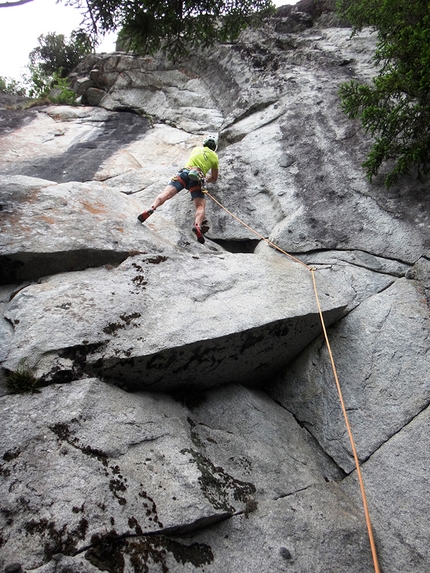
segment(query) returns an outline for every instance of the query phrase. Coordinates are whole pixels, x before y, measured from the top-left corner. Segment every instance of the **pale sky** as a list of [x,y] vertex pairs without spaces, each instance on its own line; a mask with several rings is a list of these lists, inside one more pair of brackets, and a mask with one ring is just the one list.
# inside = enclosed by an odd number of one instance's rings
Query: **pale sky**
[[[35,0],[20,6],[0,8],[0,76],[18,79],[23,74],[28,63],[28,56],[32,49],[38,46],[37,40],[40,35],[52,32],[63,34],[68,38],[72,30],[78,28],[82,20],[80,12],[76,9],[56,0]],[[109,52],[114,51],[116,34],[108,35],[96,51],[100,52]],[[274,0],[275,6],[281,6],[287,4],[296,4],[298,0]]]

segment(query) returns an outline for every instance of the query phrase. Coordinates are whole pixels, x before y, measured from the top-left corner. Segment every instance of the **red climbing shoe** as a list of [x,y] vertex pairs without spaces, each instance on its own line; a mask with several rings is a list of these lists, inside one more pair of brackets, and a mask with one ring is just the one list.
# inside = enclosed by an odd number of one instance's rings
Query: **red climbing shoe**
[[198,242],[202,244],[205,243],[205,239],[203,234],[198,224],[194,224],[192,230],[196,235]]
[[155,209],[149,209],[137,216],[138,221],[142,223],[147,220],[148,217],[153,214],[154,210]]

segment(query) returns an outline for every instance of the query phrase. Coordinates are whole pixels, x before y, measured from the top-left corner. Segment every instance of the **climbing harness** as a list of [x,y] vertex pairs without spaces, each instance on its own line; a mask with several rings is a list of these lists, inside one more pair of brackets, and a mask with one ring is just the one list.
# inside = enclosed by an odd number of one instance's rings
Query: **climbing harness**
[[184,167],[173,176],[170,183],[179,182],[183,189],[188,187],[186,186],[190,183],[188,189],[190,192],[199,191],[201,190],[202,181],[205,181],[203,172],[197,168]]
[[315,267],[311,267],[306,264],[285,251],[252,228],[231,212],[213,197],[206,189],[201,189],[205,194],[221,208],[236,220],[275,249],[306,268],[311,272],[313,287],[324,337],[326,344],[334,377],[344,419],[352,450],[360,488],[371,551],[375,573],[380,573],[377,553],[372,528],[365,489],[358,457],[355,444],[345,405],[329,340],[321,308],[315,276]]
[[204,180],[205,182],[205,176],[202,170],[198,167],[191,167],[187,166],[183,169],[188,170],[188,178],[196,182],[201,185]]

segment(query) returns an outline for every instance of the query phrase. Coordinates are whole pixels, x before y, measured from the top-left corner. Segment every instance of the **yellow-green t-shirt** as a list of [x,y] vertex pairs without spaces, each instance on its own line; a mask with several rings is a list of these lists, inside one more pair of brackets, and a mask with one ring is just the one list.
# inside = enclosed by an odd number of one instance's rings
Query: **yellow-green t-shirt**
[[190,155],[186,164],[187,167],[196,167],[200,168],[203,172],[205,176],[209,170],[214,169],[218,169],[218,157],[216,153],[207,147],[195,147],[192,151]]

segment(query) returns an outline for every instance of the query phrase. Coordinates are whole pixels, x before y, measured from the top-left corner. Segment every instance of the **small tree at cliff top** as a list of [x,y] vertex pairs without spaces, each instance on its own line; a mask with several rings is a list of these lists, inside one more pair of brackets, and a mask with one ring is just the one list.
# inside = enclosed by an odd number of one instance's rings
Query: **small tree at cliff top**
[[39,46],[33,49],[29,55],[30,63],[28,67],[30,75],[27,80],[29,97],[47,97],[53,87],[60,88],[62,103],[72,103],[76,98],[75,94],[68,87],[66,77],[85,55],[92,51],[93,46],[89,36],[84,31],[74,31],[67,42],[63,34],[49,33],[38,38]]
[[153,53],[162,48],[173,59],[184,56],[197,47],[208,47],[217,42],[229,41],[237,38],[241,30],[250,25],[257,25],[275,10],[271,0],[169,0],[68,0],[67,4],[82,9],[86,14],[86,21],[90,29],[96,34],[120,30],[119,36],[128,50],[143,54]]
[[38,39],[39,46],[30,51],[29,58],[32,66],[38,67],[44,74],[51,75],[55,73],[62,77],[66,77],[78,63],[82,60],[84,56],[92,51],[93,47],[90,37],[84,31],[72,31],[68,42],[63,34],[49,33],[45,35],[41,35]]
[[71,71],[83,58],[87,54],[93,50],[93,45],[89,36],[83,30],[78,30],[71,33],[69,40],[65,40],[65,35],[53,33],[42,35],[38,38],[38,46],[31,51],[29,55],[30,62],[27,66],[28,71],[20,81],[7,78],[0,77],[0,92],[16,95],[27,95],[38,98],[48,96],[54,86],[60,93],[60,103],[73,103],[77,96],[68,87],[67,76]]
[[430,5],[428,0],[337,0],[338,13],[349,20],[356,31],[365,26],[374,27],[378,32],[378,43],[374,58],[379,70],[371,85],[365,85],[353,80],[340,86],[340,95],[343,109],[350,118],[359,118],[365,130],[371,133],[375,139],[364,165],[369,181],[378,173],[383,163],[389,160],[394,160],[394,166],[384,181],[387,187],[394,183],[400,176],[416,169],[420,178],[430,173]]
[[26,94],[26,88],[22,83],[15,79],[6,77],[0,76],[0,93],[4,93],[12,95],[25,96]]

